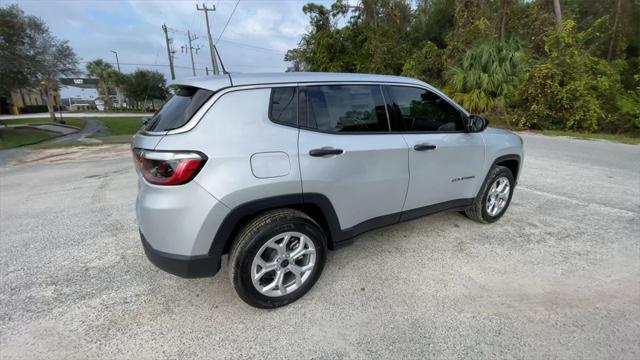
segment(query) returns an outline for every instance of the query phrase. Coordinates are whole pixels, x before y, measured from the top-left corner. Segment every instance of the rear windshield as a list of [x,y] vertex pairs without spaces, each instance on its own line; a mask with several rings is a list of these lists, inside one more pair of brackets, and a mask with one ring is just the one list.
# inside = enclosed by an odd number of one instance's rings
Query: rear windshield
[[173,95],[150,120],[145,130],[150,131],[166,131],[179,128],[184,125],[213,94],[213,92],[208,90],[193,87],[175,86],[170,88],[170,91]]

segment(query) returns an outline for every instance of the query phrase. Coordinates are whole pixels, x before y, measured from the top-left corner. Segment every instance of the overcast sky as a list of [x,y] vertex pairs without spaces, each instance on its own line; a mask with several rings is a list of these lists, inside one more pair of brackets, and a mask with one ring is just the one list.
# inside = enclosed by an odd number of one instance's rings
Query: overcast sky
[[[22,0],[14,1],[0,0],[1,5],[17,3],[26,13],[40,17],[48,24],[52,33],[58,38],[68,40],[82,61],[80,66],[83,71],[86,62],[100,57],[115,64],[115,56],[110,50],[117,50],[122,72],[131,72],[138,68],[155,69],[163,73],[169,81],[168,59],[162,24],[166,24],[171,29],[170,36],[174,39],[176,78],[192,76],[189,54],[181,52],[181,47],[187,44],[187,29],[199,36],[192,46],[201,48],[194,56],[197,75],[205,75],[205,66],[212,67],[207,42],[204,13],[196,10],[196,4],[202,5],[203,1],[121,0],[68,0],[64,1],[50,0]],[[234,72],[283,72],[289,64],[282,60],[286,50],[295,47],[308,26],[308,17],[302,13],[302,6],[309,1],[285,0],[241,0],[219,41],[217,41],[236,4],[236,0],[211,0],[203,2],[209,7],[216,6],[216,12],[209,13],[213,38],[228,70]],[[63,97],[82,94],[86,97],[95,93],[68,88],[63,90]],[[314,2],[330,5],[332,1],[315,0]]]

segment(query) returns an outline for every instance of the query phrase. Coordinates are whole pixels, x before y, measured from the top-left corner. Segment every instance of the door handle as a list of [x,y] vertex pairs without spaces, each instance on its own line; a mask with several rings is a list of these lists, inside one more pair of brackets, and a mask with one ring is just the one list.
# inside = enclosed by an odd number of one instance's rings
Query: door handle
[[438,146],[426,143],[421,143],[423,144],[417,144],[414,146],[414,150],[419,151],[434,150]]
[[329,148],[320,148],[318,149],[313,149],[309,151],[309,155],[315,157],[320,157],[330,155],[339,155],[345,152],[341,149]]

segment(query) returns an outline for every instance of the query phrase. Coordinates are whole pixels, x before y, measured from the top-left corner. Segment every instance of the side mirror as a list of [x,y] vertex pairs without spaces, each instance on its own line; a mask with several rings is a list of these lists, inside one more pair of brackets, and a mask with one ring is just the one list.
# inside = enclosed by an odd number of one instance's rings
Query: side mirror
[[151,119],[147,117],[143,117],[141,118],[142,124],[142,126],[146,126],[149,122],[150,120]]
[[467,119],[467,132],[480,132],[484,131],[487,127],[489,123],[489,121],[485,118],[481,116],[475,115],[470,115]]

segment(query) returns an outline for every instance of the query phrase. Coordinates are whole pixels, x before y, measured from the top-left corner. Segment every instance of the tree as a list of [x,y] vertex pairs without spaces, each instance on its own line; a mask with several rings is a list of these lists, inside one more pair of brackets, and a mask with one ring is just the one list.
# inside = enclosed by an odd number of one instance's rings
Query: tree
[[421,50],[416,52],[410,57],[406,61],[403,68],[402,75],[419,79],[436,86],[442,85],[443,74],[445,67],[444,50],[438,48],[433,42],[427,42]]
[[72,75],[77,73],[78,58],[68,42],[60,40],[50,34],[49,29],[43,21],[36,17],[27,15],[15,4],[5,8],[0,8],[0,57],[3,61],[0,61],[0,95],[6,96],[13,90],[25,88],[34,88],[39,89],[46,94],[47,104],[51,119],[55,121],[53,92],[59,88],[58,77]]
[[455,2],[448,0],[420,0],[417,4],[415,11],[413,13],[413,21],[409,32],[413,45],[420,49],[425,42],[431,42],[441,49],[446,47],[446,35],[453,29],[454,25]]
[[78,59],[72,48],[69,45],[67,41],[60,41],[48,34],[43,34],[37,43],[41,48],[41,63],[39,64],[38,79],[43,90],[47,95],[47,105],[51,120],[56,120],[54,112],[54,99],[53,92],[59,90],[59,78],[63,76],[70,76],[78,73]]
[[584,36],[576,31],[576,24],[571,20],[566,20],[561,30],[551,30],[545,38],[545,47],[547,55],[542,62],[533,66],[520,90],[521,100],[519,122],[521,126],[532,128],[561,128],[574,130],[593,131],[606,126],[613,120],[611,115],[616,113],[616,105],[618,96],[622,91],[619,75],[605,60],[594,57],[586,51],[583,42]]
[[309,27],[296,48],[289,50],[284,59],[307,71],[331,71],[400,74],[421,79],[439,86],[472,111],[487,112],[494,117],[504,117],[495,123],[517,116],[518,126],[536,128],[558,128],[588,131],[636,131],[638,95],[636,75],[640,73],[640,14],[640,2],[633,0],[606,0],[600,1],[558,0],[336,0],[330,7],[311,3],[304,5],[303,10],[309,17]]
[[126,75],[123,88],[125,95],[131,100],[137,102],[137,107],[140,107],[140,103],[144,103],[148,100],[166,100],[168,94],[166,86],[166,81],[163,74],[162,74],[157,71],[153,71],[141,69],[137,69],[134,73]]
[[10,95],[11,91],[19,89],[31,84],[35,81],[36,66],[38,62],[35,56],[34,51],[31,45],[34,41],[34,35],[45,31],[45,25],[38,19],[32,16],[26,16],[20,8],[16,5],[0,8],[0,52],[0,77],[2,80],[0,83],[0,96],[6,96]]
[[106,62],[102,59],[96,59],[86,64],[87,76],[97,78],[99,79],[98,90],[98,95],[104,100],[105,108],[107,110],[111,109],[111,100],[110,96],[111,92],[111,88],[117,75],[117,72],[111,64]]
[[460,65],[452,67],[448,74],[448,89],[454,99],[470,111],[481,113],[493,112],[504,115],[507,106],[511,101],[518,88],[524,73],[524,53],[516,42],[509,42],[491,41],[477,46],[468,51],[463,57]]

